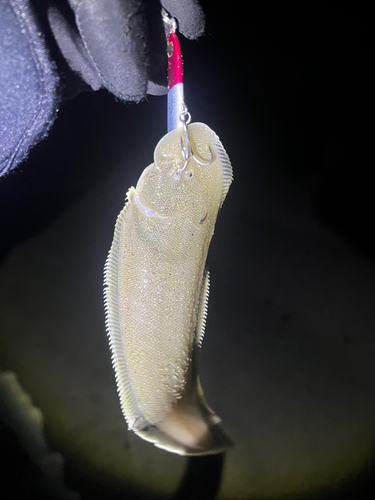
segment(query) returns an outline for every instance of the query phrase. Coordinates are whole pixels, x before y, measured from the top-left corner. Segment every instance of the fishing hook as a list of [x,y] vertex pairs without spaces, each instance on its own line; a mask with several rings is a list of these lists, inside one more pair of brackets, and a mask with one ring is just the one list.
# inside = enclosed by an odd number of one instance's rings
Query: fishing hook
[[185,140],[185,147],[181,136],[181,150],[184,161],[185,159],[185,164],[181,171],[184,170],[190,157],[191,156],[199,165],[203,166],[207,166],[213,163],[213,153],[209,145],[210,159],[206,161],[199,159],[194,153],[190,145],[190,137],[188,129],[188,126],[191,120],[191,116],[185,104],[184,105],[183,110],[180,115],[179,118],[182,123],[184,132]]

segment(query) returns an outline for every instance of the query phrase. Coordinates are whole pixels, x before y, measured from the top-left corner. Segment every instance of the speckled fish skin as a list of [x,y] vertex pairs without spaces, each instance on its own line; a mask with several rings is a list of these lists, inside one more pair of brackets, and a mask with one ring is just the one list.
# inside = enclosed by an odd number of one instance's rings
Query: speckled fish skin
[[197,351],[203,337],[208,295],[208,275],[205,271],[206,259],[218,212],[225,198],[232,180],[232,171],[229,159],[217,136],[208,126],[201,123],[193,123],[188,126],[192,150],[197,157],[204,161],[210,158],[209,147],[213,154],[213,163],[205,166],[198,164],[192,156],[185,168],[180,143],[184,136],[183,128],[174,130],[162,138],[155,149],[154,162],[144,170],[136,186],[128,191],[126,203],[116,222],[114,237],[105,268],[105,297],[106,321],[121,406],[129,428],[146,440],[165,450],[183,455],[197,455],[221,452],[232,444],[222,427],[220,418],[210,409],[205,401],[197,373]]

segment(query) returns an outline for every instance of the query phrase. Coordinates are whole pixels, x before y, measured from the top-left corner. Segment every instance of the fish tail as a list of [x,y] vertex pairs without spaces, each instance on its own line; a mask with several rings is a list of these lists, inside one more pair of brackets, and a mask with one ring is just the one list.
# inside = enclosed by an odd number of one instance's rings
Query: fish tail
[[171,410],[161,421],[154,425],[145,425],[143,428],[133,429],[136,433],[144,439],[151,442],[156,446],[167,451],[183,455],[203,455],[221,453],[233,445],[233,443],[226,433],[220,419],[208,406],[205,400],[199,384],[194,395],[188,395],[177,401],[173,406]]

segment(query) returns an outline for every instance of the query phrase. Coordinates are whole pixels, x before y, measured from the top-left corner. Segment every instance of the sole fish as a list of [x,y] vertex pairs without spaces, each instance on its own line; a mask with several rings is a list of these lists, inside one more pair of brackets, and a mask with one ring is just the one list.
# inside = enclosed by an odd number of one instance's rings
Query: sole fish
[[[197,371],[197,353],[203,339],[208,300],[209,278],[205,269],[206,259],[218,212],[225,198],[232,180],[232,168],[228,157],[217,135],[205,124],[193,123],[188,126],[191,151],[195,152],[186,161],[181,154],[181,145],[184,137],[182,129],[173,130],[161,139],[155,149],[154,162],[144,170],[136,186],[129,189],[126,203],[117,220],[112,244],[105,267],[104,293],[105,297],[106,323],[121,406],[129,428],[144,439],[165,450],[183,455],[200,455],[221,452],[231,445],[219,418],[208,406],[204,398]],[[209,151],[212,162],[207,166],[195,159],[207,157]]]

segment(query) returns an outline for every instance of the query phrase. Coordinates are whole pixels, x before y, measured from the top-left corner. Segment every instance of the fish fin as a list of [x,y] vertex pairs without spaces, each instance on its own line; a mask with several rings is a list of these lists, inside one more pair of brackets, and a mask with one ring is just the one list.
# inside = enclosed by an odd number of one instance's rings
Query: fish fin
[[[160,423],[159,426],[153,425],[146,427],[140,431],[136,431],[136,434],[160,449],[183,456],[200,456],[221,453],[225,452],[229,448],[233,447],[233,441],[229,438],[224,429],[220,420],[216,423],[204,422],[205,429],[201,436],[191,434],[188,443],[182,439],[179,433],[175,434],[170,432],[174,424],[166,420]],[[183,436],[188,429],[181,429],[180,431]],[[197,421],[198,427],[202,425],[202,421]],[[189,415],[189,419],[194,420],[194,415]]]
[[133,426],[139,414],[139,406],[132,389],[125,355],[122,340],[124,334],[120,316],[119,291],[119,284],[118,275],[121,256],[121,250],[120,245],[123,227],[133,197],[136,192],[135,188],[131,187],[128,191],[125,206],[117,217],[112,244],[104,268],[104,289],[105,323],[110,347],[112,355],[112,363],[115,373],[115,377],[122,411],[130,429]]
[[220,419],[208,405],[204,397],[202,388],[198,377],[196,377],[195,389],[184,394],[182,398],[176,401],[171,410],[161,421],[153,425],[143,419],[139,420],[133,430],[142,438],[152,443],[157,447],[181,455],[204,455],[221,453],[234,445],[227,434]]
[[223,183],[222,192],[221,205],[222,205],[228,192],[230,186],[233,180],[233,171],[231,163],[229,157],[224,148],[218,136],[215,133],[216,137],[215,148],[221,164],[222,169]]
[[209,271],[205,270],[202,282],[198,312],[197,325],[196,329],[196,333],[195,340],[196,338],[196,343],[200,348],[202,345],[203,339],[205,331],[206,322],[208,310],[209,288],[210,284],[209,275]]
[[233,446],[233,442],[226,433],[221,420],[208,405],[205,399],[199,378],[191,367],[191,373],[194,378],[194,388],[184,393],[182,397],[175,402],[169,412],[156,424],[151,424],[144,419],[140,418],[133,428],[134,432],[147,441],[153,443],[156,447],[181,455],[204,455],[221,453]]

